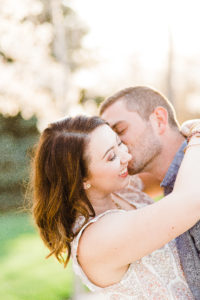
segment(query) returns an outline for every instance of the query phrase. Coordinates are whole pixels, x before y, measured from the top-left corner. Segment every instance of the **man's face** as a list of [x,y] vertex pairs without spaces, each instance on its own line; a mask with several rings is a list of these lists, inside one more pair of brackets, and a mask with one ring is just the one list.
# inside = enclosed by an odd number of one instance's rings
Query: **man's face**
[[128,163],[129,174],[133,175],[134,174],[142,172],[151,172],[152,168],[154,167],[155,159],[161,152],[162,147],[159,138],[156,134],[152,125],[152,121],[147,121],[141,118],[137,112],[127,110],[125,102],[119,100],[107,108],[101,116],[105,120],[109,123],[112,128],[119,136],[123,143],[127,145],[129,151],[132,156],[132,160]]

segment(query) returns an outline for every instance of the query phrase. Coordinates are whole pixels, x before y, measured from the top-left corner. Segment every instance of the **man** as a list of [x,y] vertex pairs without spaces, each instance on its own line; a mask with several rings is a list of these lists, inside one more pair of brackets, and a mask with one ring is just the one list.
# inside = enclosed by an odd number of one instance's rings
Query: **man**
[[[129,164],[129,173],[133,175],[137,173],[146,172],[151,174],[160,181],[166,195],[172,191],[178,170],[184,155],[184,149],[186,145],[185,139],[180,132],[174,109],[168,100],[158,92],[148,87],[139,86],[125,89],[120,91],[107,99],[101,104],[100,111],[101,117],[106,120],[119,136],[124,143],[128,146],[129,151],[133,157]],[[196,300],[200,300],[200,222],[176,239],[180,260],[189,286]]]

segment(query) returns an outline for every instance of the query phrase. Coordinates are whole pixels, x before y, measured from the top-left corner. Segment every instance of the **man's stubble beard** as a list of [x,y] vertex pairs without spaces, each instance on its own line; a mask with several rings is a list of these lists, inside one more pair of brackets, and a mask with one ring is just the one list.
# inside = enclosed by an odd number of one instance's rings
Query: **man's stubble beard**
[[130,152],[133,156],[133,160],[129,162],[128,169],[128,174],[133,175],[144,172],[149,172],[150,174],[155,165],[155,161],[157,157],[161,154],[162,150],[162,146],[160,142],[156,136],[154,135],[152,127],[148,127],[144,137],[140,137],[140,141],[137,144],[134,150],[134,146]]

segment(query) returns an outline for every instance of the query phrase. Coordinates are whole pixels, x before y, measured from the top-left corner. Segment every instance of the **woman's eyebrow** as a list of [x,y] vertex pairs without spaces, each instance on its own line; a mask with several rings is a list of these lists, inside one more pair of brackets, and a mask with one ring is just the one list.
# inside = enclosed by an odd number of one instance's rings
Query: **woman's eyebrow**
[[[111,147],[107,150],[102,158],[103,159],[110,150],[114,149],[114,146]],[[116,138],[117,143],[119,139],[120,140],[119,136],[115,133],[116,137]]]
[[109,148],[105,153],[102,158],[103,159],[109,151],[113,149],[115,147],[113,146]]

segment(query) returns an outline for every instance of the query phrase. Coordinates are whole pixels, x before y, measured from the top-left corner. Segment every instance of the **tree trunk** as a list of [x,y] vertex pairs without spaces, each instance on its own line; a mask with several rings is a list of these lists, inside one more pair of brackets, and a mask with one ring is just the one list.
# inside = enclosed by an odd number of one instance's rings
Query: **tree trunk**
[[58,105],[58,107],[62,114],[65,114],[67,109],[66,98],[67,93],[69,88],[69,84],[70,72],[68,59],[67,38],[65,30],[64,19],[61,0],[50,0],[51,6],[51,10],[52,22],[54,29],[54,34],[53,51],[57,61],[62,65],[63,69],[63,74],[60,78],[59,83],[57,87],[56,94],[56,101]]

